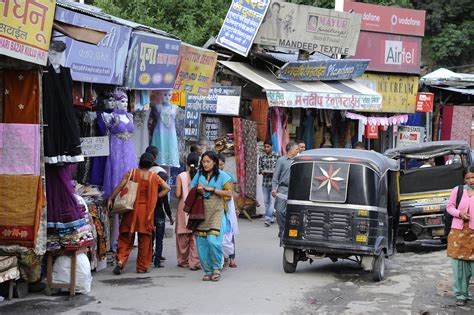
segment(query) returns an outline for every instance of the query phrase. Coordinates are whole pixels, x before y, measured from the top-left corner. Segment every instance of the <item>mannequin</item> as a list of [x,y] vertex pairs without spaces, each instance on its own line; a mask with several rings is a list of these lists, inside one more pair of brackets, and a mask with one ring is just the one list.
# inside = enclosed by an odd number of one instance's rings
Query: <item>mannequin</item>
[[64,68],[61,64],[63,53],[66,48],[66,44],[59,41],[52,41],[49,51],[49,64],[48,71],[43,74],[43,121],[46,126],[44,130],[44,148],[45,162],[50,164],[61,163],[82,162],[84,158],[81,153],[80,140],[80,132],[78,123],[73,106],[72,85],[72,80],[69,68]]
[[324,148],[332,148],[333,146],[333,144],[331,142],[331,133],[328,131],[327,130],[324,134],[324,141],[321,147]]
[[173,91],[169,90],[162,92],[163,96],[161,104],[156,104],[153,108],[153,113],[156,120],[156,124],[153,131],[152,144],[158,148],[159,152],[156,163],[160,165],[165,165],[175,167],[179,167],[179,153],[175,122],[177,111],[177,107],[170,103]]

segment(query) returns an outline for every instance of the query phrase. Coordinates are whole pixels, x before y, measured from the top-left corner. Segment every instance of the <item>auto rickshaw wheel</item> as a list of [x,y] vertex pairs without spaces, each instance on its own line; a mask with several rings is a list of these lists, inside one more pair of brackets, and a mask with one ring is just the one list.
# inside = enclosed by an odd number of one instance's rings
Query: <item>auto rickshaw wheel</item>
[[372,270],[372,279],[377,282],[384,280],[385,270],[385,258],[384,253],[381,253],[381,254],[375,257]]
[[283,269],[285,273],[294,273],[296,270],[297,264],[298,262],[296,253],[293,249],[293,263],[288,262],[285,255],[285,251],[289,249],[285,249],[283,252]]

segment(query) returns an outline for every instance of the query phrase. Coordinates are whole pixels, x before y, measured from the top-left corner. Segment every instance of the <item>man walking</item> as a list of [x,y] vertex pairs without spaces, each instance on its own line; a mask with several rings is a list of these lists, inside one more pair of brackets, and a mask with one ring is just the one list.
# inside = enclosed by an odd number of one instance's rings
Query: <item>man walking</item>
[[265,210],[265,215],[266,219],[265,224],[267,227],[274,223],[273,212],[273,199],[271,194],[272,190],[272,178],[279,155],[272,151],[272,143],[265,140],[264,145],[264,154],[259,157],[259,174],[263,174],[262,190],[264,198]]
[[286,149],[287,155],[280,157],[277,161],[274,173],[272,179],[272,196],[276,197],[275,202],[275,206],[277,217],[277,221],[279,225],[279,237],[282,238],[285,226],[285,221],[287,201],[288,187],[289,183],[290,167],[292,163],[294,158],[299,152],[299,148],[297,143],[291,141],[286,145]]

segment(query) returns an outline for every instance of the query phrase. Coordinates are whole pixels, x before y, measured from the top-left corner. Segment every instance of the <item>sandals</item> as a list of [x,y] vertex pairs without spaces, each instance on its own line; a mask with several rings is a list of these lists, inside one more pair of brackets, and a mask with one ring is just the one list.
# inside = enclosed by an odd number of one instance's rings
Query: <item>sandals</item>
[[211,281],[211,276],[206,274],[206,275],[203,276],[202,281]]
[[221,274],[219,270],[214,270],[212,275],[211,277],[211,281],[216,282],[220,280],[221,276]]
[[459,306],[465,306],[466,304],[466,300],[463,300],[460,299],[456,300],[456,305]]
[[192,271],[196,271],[201,269],[202,268],[198,265],[196,266],[188,268]]
[[228,264],[229,268],[237,268],[237,265],[234,260],[230,260],[229,265]]
[[122,263],[118,262],[113,270],[113,274],[118,275],[120,275],[123,269]]

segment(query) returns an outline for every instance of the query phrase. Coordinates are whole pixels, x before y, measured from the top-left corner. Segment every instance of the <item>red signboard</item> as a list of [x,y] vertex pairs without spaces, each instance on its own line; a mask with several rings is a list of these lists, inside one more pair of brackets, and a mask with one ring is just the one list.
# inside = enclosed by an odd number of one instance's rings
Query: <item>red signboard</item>
[[421,48],[421,37],[416,37],[388,34],[361,31],[360,34],[356,54],[353,59],[371,59],[369,64],[367,70],[387,72],[420,74]]
[[375,125],[368,125],[370,124],[366,125],[365,133],[365,137],[368,139],[377,139],[378,137],[379,126]]
[[344,11],[362,14],[362,19],[361,30],[377,32],[416,36],[424,36],[425,24],[425,18],[426,12],[422,10],[416,10],[370,4],[345,0],[344,3]]
[[432,112],[433,110],[434,98],[434,94],[432,93],[419,92],[418,94],[417,92],[416,107],[416,112]]

